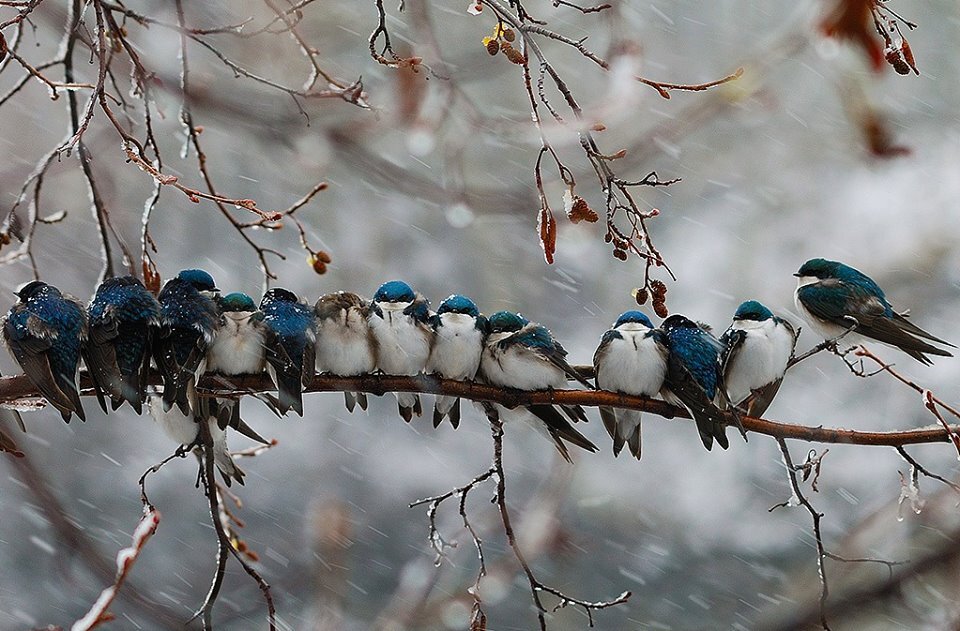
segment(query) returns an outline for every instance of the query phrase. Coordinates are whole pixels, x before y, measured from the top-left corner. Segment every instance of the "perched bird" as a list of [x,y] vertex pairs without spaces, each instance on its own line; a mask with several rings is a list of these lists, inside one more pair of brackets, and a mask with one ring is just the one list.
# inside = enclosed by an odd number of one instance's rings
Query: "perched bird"
[[[593,388],[565,359],[567,353],[546,328],[514,313],[503,311],[493,314],[488,321],[488,335],[481,358],[480,372],[484,380],[493,385],[524,390],[560,389],[566,387],[568,377],[575,379],[588,387]],[[538,418],[542,423],[533,422],[533,426],[539,431],[545,429],[560,453],[567,461],[571,459],[564,440],[592,452],[599,451],[596,446],[572,426],[570,422],[551,405],[527,405],[524,412],[511,411],[497,405],[501,418],[518,417],[530,421],[528,412]],[[561,410],[574,422],[588,420],[581,406],[560,405]]]
[[722,448],[727,449],[729,445],[724,426],[724,413],[721,408],[726,406],[723,394],[720,358],[721,344],[709,331],[682,315],[673,314],[660,325],[667,337],[669,349],[667,372],[662,393],[667,402],[684,407],[688,410],[695,421],[704,446],[710,451],[715,439]]
[[[264,315],[257,308],[251,297],[243,293],[236,292],[220,297],[217,301],[219,320],[215,335],[207,350],[206,371],[224,376],[259,375],[264,371],[266,360]],[[218,418],[218,429],[224,429],[229,426],[254,440],[266,443],[264,439],[245,423],[240,416],[240,399],[215,399],[211,404],[211,413]]]
[[191,414],[187,390],[195,384],[196,375],[202,372],[207,350],[215,335],[219,318],[216,300],[218,292],[212,277],[204,270],[191,269],[182,271],[164,285],[158,296],[160,307],[160,330],[154,342],[154,359],[163,378],[163,392],[162,399],[165,412],[175,403],[185,415]]
[[[425,368],[429,354],[433,332],[429,324],[429,301],[415,292],[404,282],[395,280],[381,284],[374,296],[368,321],[378,347],[378,367],[383,374],[413,376],[421,373]],[[397,392],[399,413],[405,421],[410,422],[415,413],[418,417],[423,413],[419,394]]]
[[[593,359],[597,386],[602,389],[638,396],[652,397],[661,390],[666,374],[669,351],[665,332],[655,328],[647,316],[639,311],[627,311],[620,316],[612,328],[604,333]],[[641,413],[637,410],[617,409],[601,406],[600,413],[604,425],[614,442],[612,451],[616,457],[626,443],[637,460],[641,458]]]
[[193,413],[185,414],[178,408],[167,408],[157,396],[147,396],[147,408],[154,420],[169,437],[184,447],[191,448],[202,464],[203,449],[199,434],[200,430],[199,419],[207,422],[213,443],[214,463],[228,488],[235,479],[240,485],[244,484],[244,472],[234,461],[227,447],[226,430],[219,426],[214,409],[208,408],[205,402],[213,399],[198,400],[192,383],[188,387],[188,395]]
[[[474,302],[461,295],[451,295],[441,302],[435,315],[431,317],[431,325],[434,332],[432,345],[426,367],[426,371],[448,379],[465,380],[473,380],[478,370],[485,337],[486,320],[480,313]],[[452,425],[456,429],[460,421],[460,398],[440,395],[436,399],[433,418],[434,427],[438,427],[448,414]]]
[[87,336],[87,314],[79,301],[71,296],[62,294],[57,288],[40,281],[33,281],[22,287],[16,294],[19,300],[9,311],[3,324],[3,338],[8,348],[27,376],[49,403],[59,410],[65,422],[69,422],[73,413],[85,420],[77,385],[77,373],[81,355],[81,348]]
[[219,298],[217,302],[219,317],[218,325],[214,337],[207,350],[207,371],[231,376],[262,373],[266,363],[264,314],[259,311],[254,302],[247,294],[236,292]]
[[746,301],[739,306],[733,317],[733,323],[719,340],[724,347],[722,352],[723,382],[728,401],[748,416],[760,417],[769,406],[779,389],[789,362],[793,355],[798,334],[790,323],[774,314],[758,301]]
[[147,384],[153,340],[160,327],[160,306],[156,299],[136,277],[129,276],[104,279],[89,306],[89,331],[84,357],[102,409],[107,412],[105,397],[111,398],[111,406],[114,411],[125,401],[141,415]]
[[805,262],[794,276],[798,277],[798,286],[795,293],[795,303],[801,314],[826,340],[836,338],[855,325],[855,329],[843,339],[855,346],[865,338],[875,340],[897,348],[924,364],[932,364],[927,354],[951,357],[952,353],[929,344],[926,340],[954,347],[954,345],[932,335],[908,321],[906,315],[895,312],[879,286],[871,279],[857,270],[839,262],[816,258]]
[[[377,364],[377,344],[368,322],[371,309],[371,304],[356,294],[341,291],[321,296],[315,306],[314,312],[317,326],[316,365],[317,372],[345,376],[355,376],[373,373]],[[344,392],[345,406],[352,413],[358,403],[363,410],[367,410],[367,395],[362,392]]]
[[292,408],[299,416],[303,417],[302,389],[311,382],[314,373],[316,334],[312,309],[300,302],[294,293],[282,288],[274,288],[267,291],[260,304],[265,328],[265,340],[267,368],[278,389],[278,408],[281,414],[285,414]]

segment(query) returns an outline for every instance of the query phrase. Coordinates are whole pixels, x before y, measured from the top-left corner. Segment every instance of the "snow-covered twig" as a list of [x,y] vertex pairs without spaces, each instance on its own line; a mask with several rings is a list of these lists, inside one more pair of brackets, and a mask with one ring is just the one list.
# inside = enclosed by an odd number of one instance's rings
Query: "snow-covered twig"
[[72,625],[71,631],[88,631],[97,627],[102,623],[111,621],[113,617],[108,610],[129,573],[147,542],[155,532],[160,522],[160,513],[155,508],[145,506],[143,515],[132,536],[131,545],[119,551],[116,560],[117,569],[115,581],[112,585],[104,589],[89,611]]

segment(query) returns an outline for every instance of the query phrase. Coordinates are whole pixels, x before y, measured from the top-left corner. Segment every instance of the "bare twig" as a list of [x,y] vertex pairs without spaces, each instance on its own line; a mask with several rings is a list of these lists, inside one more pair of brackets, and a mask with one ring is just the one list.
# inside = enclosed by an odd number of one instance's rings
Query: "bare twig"
[[800,487],[797,477],[797,468],[793,463],[786,441],[782,438],[776,438],[777,442],[780,449],[792,491],[792,497],[789,503],[777,506],[784,506],[798,504],[803,505],[810,515],[813,523],[813,531],[817,549],[817,563],[820,582],[820,614],[819,621],[821,626],[825,631],[829,631],[830,627],[827,620],[826,605],[829,592],[829,588],[824,560],[828,556],[825,550],[820,525],[823,514],[816,510],[806,497]]
[[107,611],[111,605],[146,543],[155,532],[160,522],[160,513],[154,508],[145,506],[143,515],[132,536],[132,541],[130,546],[121,550],[117,555],[117,573],[113,584],[103,590],[97,600],[89,611],[72,625],[71,631],[88,631],[95,628],[101,624],[112,620],[114,616]]
[[538,623],[541,631],[547,631],[546,616],[547,611],[541,599],[541,592],[547,592],[560,599],[553,612],[571,605],[579,607],[587,614],[589,626],[593,627],[593,612],[625,603],[631,596],[631,591],[625,591],[615,598],[604,601],[588,601],[572,597],[557,589],[543,583],[537,578],[519,546],[512,525],[506,501],[506,483],[502,457],[503,445],[503,425],[494,411],[492,415],[488,410],[494,445],[493,468],[497,483],[496,501],[507,540],[529,583],[532,598],[537,610]]

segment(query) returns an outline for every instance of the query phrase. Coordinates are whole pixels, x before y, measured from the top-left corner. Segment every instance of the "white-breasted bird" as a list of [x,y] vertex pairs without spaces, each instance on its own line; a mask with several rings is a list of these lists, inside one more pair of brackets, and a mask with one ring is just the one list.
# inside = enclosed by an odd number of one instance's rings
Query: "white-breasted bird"
[[[340,291],[321,296],[315,304],[314,311],[317,325],[316,362],[316,372],[348,377],[373,373],[377,365],[377,343],[368,321],[372,305],[357,294]],[[346,409],[352,413],[358,403],[363,410],[368,409],[366,392],[345,392],[344,396]]]
[[[431,324],[434,332],[432,345],[426,367],[426,372],[436,374],[444,378],[460,380],[473,380],[479,367],[486,333],[486,320],[480,313],[474,302],[465,296],[455,294],[448,297],[441,302],[435,315],[431,317]],[[438,427],[448,415],[453,428],[457,428],[460,421],[460,399],[457,397],[438,395],[435,403],[433,419],[434,427]]]
[[843,343],[853,346],[867,340],[875,340],[899,349],[924,364],[932,364],[928,355],[952,357],[950,352],[934,346],[931,342],[953,347],[954,345],[927,332],[909,321],[906,313],[897,313],[887,300],[883,291],[873,280],[861,272],[840,262],[816,258],[805,262],[794,275],[798,278],[798,286],[795,292],[795,303],[801,314],[814,330],[829,340],[844,334]]
[[[374,296],[368,322],[378,346],[377,364],[380,371],[386,375],[413,376],[423,373],[429,355],[433,331],[429,324],[429,301],[413,291],[404,281],[394,280],[380,286]],[[419,395],[414,393],[396,392],[399,413],[406,422],[410,422],[413,415],[422,416],[422,408]]]
[[[632,395],[650,397],[657,395],[662,388],[667,371],[667,360],[669,353],[665,334],[654,326],[646,315],[640,311],[632,310],[621,314],[612,328],[604,333],[593,359],[597,388]],[[618,409],[602,406],[599,410],[604,425],[613,440],[613,452],[616,457],[625,445],[638,460],[641,456],[641,412],[637,410]]]
[[752,300],[741,303],[733,317],[733,323],[719,339],[724,346],[721,357],[723,369],[723,386],[730,403],[749,416],[758,417],[763,415],[779,389],[789,362],[793,355],[797,337],[796,330],[789,322],[775,315],[761,303]]
[[[565,359],[567,353],[546,328],[515,313],[503,311],[492,314],[488,320],[488,333],[481,359],[480,373],[484,381],[497,386],[527,390],[566,389],[568,377],[579,381],[588,387],[593,388]],[[493,406],[503,421],[518,418],[531,423],[534,428],[548,436],[565,459],[571,461],[565,440],[593,453],[599,450],[596,446],[572,426],[571,422],[588,421],[584,411],[579,405],[560,405],[561,413],[551,404],[530,405],[510,410],[498,404]]]

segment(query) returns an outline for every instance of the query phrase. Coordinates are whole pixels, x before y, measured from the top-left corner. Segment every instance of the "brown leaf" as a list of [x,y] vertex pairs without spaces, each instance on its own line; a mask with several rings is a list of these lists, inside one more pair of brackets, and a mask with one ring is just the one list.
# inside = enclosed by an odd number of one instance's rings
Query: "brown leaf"
[[911,148],[896,144],[892,134],[888,128],[887,122],[881,115],[874,111],[868,111],[861,120],[861,129],[870,153],[878,158],[891,158],[904,156],[912,153]]
[[903,41],[901,49],[906,62],[915,73],[915,74],[919,75],[920,73],[916,65],[914,56],[911,48],[906,38],[903,38]]
[[155,263],[147,256],[142,257],[142,268],[144,285],[146,289],[155,295],[159,293],[161,285],[161,277]]
[[882,44],[873,25],[873,17],[872,12],[877,0],[835,0],[834,7],[821,23],[820,27],[825,35],[844,40],[849,40],[859,45],[863,50],[874,70],[880,70],[884,61],[884,53]]
[[551,265],[554,261],[554,255],[556,247],[556,236],[557,228],[556,221],[552,212],[545,204],[539,213],[538,228],[541,246],[543,250],[546,262]]

